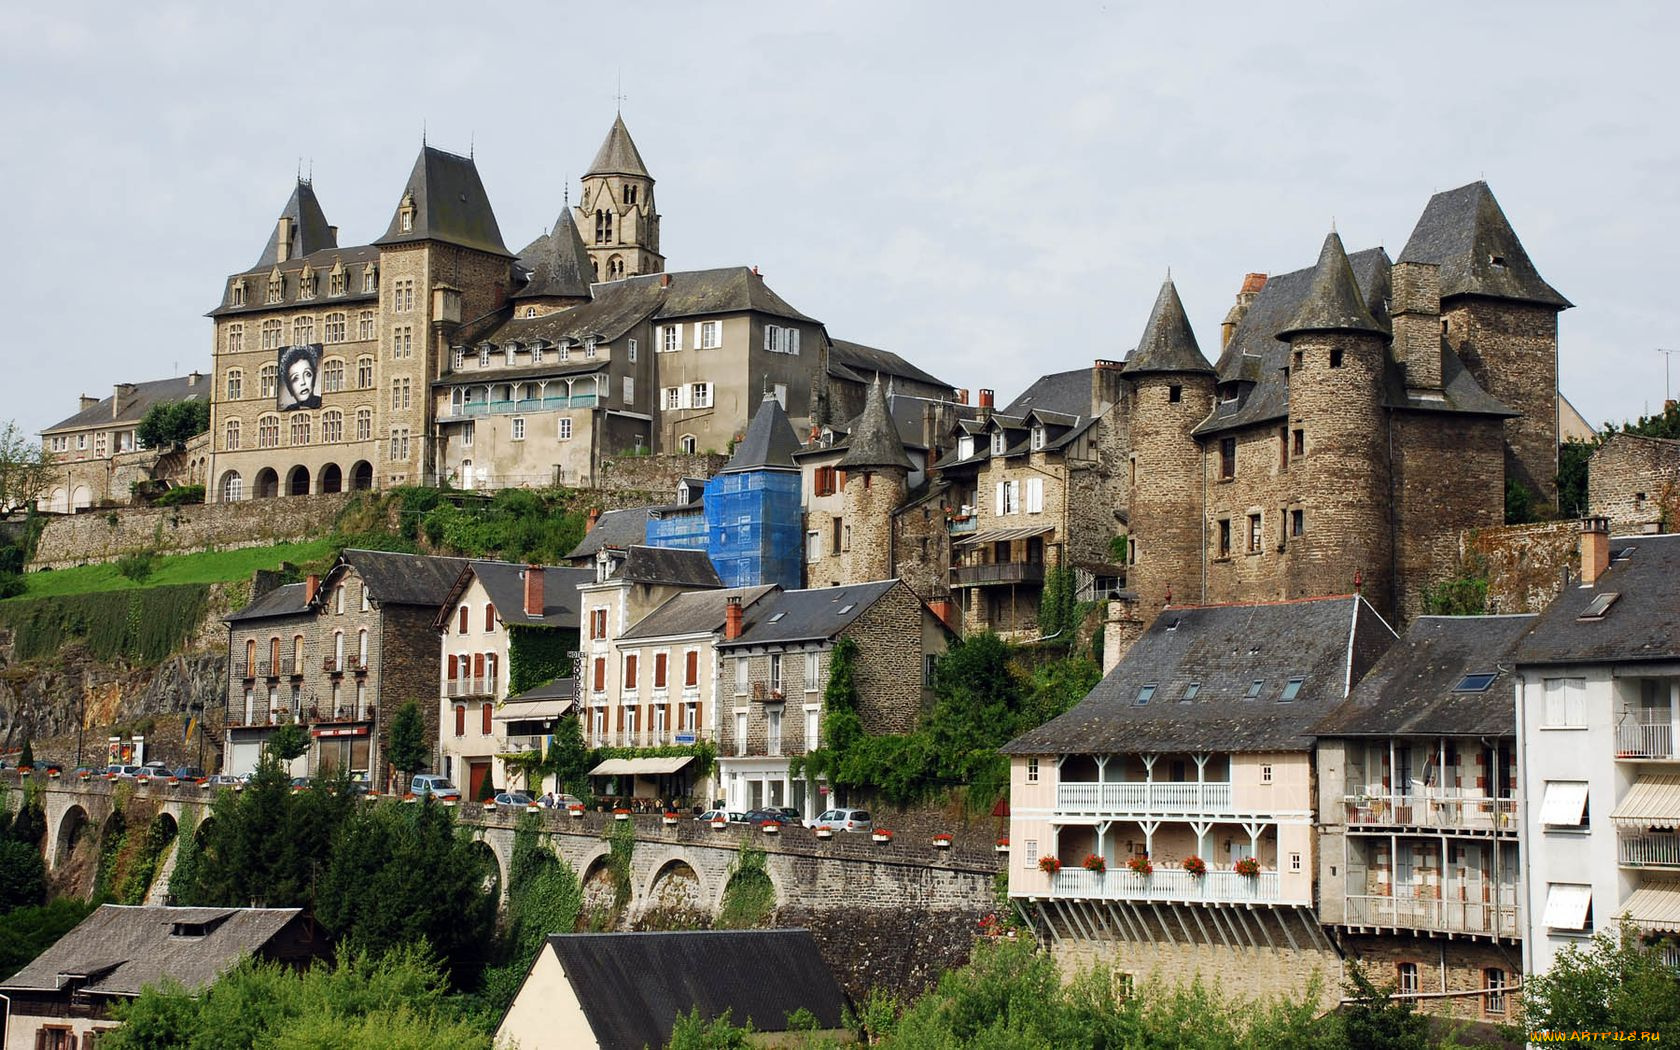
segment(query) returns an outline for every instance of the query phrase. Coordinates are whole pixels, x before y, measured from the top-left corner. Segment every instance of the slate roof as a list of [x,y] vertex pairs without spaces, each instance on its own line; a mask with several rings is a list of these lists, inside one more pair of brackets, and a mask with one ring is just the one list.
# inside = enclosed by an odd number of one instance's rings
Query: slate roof
[[[287,203],[277,218],[290,218],[292,222],[287,257],[291,259],[307,256],[317,251],[336,247],[335,237],[313,190],[311,181],[299,178]],[[252,269],[270,268],[279,261],[279,225],[276,221],[262,254]]]
[[[488,197],[473,159],[450,153],[431,146],[423,146],[411,172],[385,235],[373,243],[380,246],[434,240],[501,256],[512,256],[504,244]],[[405,231],[401,228],[402,199],[413,197],[415,212],[411,230]]]
[[951,390],[950,385],[892,352],[845,340],[831,339],[828,366],[829,374],[866,383],[876,374],[907,378],[917,382]]
[[650,176],[620,114],[615,120],[585,175],[615,174],[642,177]]
[[854,469],[892,467],[911,471],[915,466],[907,455],[896,424],[889,416],[880,380],[878,376],[869,386],[863,410],[849,425],[849,447],[837,466],[849,470]]
[[[3,984],[4,989],[60,990],[59,974],[88,977],[83,989],[107,995],[133,996],[168,977],[193,990],[203,989],[247,954],[257,954],[301,914],[301,909],[142,907],[105,904]],[[202,924],[210,928],[201,936],[174,936],[171,931],[176,923]]]
[[551,345],[567,342],[581,345],[590,335],[608,343],[616,340],[656,313],[664,295],[658,284],[631,279],[591,286],[591,301],[533,318],[511,317],[475,341],[474,346],[487,344],[493,347],[516,341],[526,344],[542,342]]
[[[500,561],[473,561],[468,569],[482,584],[503,623],[512,626],[538,626],[560,628],[579,628],[581,624],[581,602],[577,586],[594,581],[594,570],[589,568],[543,567],[543,614],[539,617],[527,616],[524,610],[525,565]],[[456,599],[466,580],[466,573],[440,608]]]
[[729,1011],[731,1022],[763,1032],[786,1031],[787,1015],[803,1008],[815,1016],[819,1029],[840,1029],[845,1002],[841,990],[818,952],[816,941],[806,929],[705,931],[553,935],[546,944],[555,953],[601,1050],[639,1050],[666,1045],[677,1016],[696,1010],[708,1020]]
[[1566,309],[1574,305],[1541,278],[1486,182],[1481,181],[1433,195],[1400,256],[1400,261],[1434,263],[1440,267],[1440,289],[1443,300],[1457,295],[1476,295],[1524,301]]
[[777,585],[759,585],[751,587],[696,591],[676,595],[649,613],[619,637],[624,641],[699,634],[721,631],[725,622],[727,599],[732,596],[741,598],[743,607],[750,610],[767,595],[777,590]]
[[[1510,736],[1515,733],[1513,676],[1510,671],[1511,654],[1520,637],[1537,621],[1534,614],[1453,617],[1419,616],[1354,689],[1348,699],[1318,724],[1317,733],[1320,737],[1417,735]],[[1467,674],[1495,674],[1490,686],[1480,691],[1454,691]]]
[[[1126,358],[1122,373],[1129,376],[1155,372],[1183,372],[1213,374],[1213,369],[1201,351],[1174,284],[1168,277],[1162,286],[1138,345]],[[1088,397],[1085,411],[1089,411]]]
[[1313,331],[1355,331],[1387,335],[1387,327],[1378,324],[1368,308],[1338,234],[1332,231],[1325,239],[1307,291],[1289,320],[1277,334],[1281,338],[1297,333]]
[[[325,247],[300,257],[295,256],[282,263],[261,264],[250,270],[231,275],[224,288],[222,301],[205,316],[214,317],[288,309],[304,301],[323,312],[352,304],[366,305],[377,301],[378,291],[363,292],[364,267],[369,263],[378,264],[379,248],[369,245],[346,247]],[[282,301],[270,304],[267,299],[268,279],[276,268],[283,276]],[[336,264],[342,266],[346,276],[344,294],[332,295],[326,279]],[[316,293],[311,300],[299,299],[302,272],[307,267],[316,275]],[[246,280],[246,298],[243,306],[232,303],[232,282],[240,277]]]
[[252,601],[242,608],[223,617],[224,622],[232,623],[244,621],[296,615],[307,612],[309,607],[304,600],[306,585],[300,582],[280,586],[272,589]]
[[845,586],[782,591],[758,602],[745,611],[742,634],[736,640],[719,643],[718,649],[832,639],[839,635],[901,581],[884,580]]
[[134,393],[126,396],[120,411],[113,413],[115,393],[43,430],[42,434],[140,421],[153,405],[168,402],[190,400],[209,400],[212,383],[211,376],[203,374],[134,383]]
[[645,544],[649,506],[603,512],[594,526],[566,556],[567,560],[591,558],[604,546],[626,548],[635,545]]
[[658,548],[642,545],[634,545],[627,548],[625,560],[613,577],[639,583],[676,585],[697,588],[717,588],[723,585],[706,551],[700,550]]
[[800,448],[800,441],[780,403],[773,393],[766,393],[731,457],[718,473],[725,474],[762,470],[798,470],[792,457]]
[[1089,415],[1091,410],[1091,391],[1092,369],[1084,368],[1041,376],[1005,407],[998,411],[997,415],[1020,418],[1031,408],[1043,408],[1072,415]]
[[[819,323],[794,308],[768,287],[762,276],[743,266],[671,273],[664,300],[655,316],[660,319],[688,317],[750,310],[772,316]],[[625,279],[631,283],[660,284],[667,274],[649,274]]]
[[[1395,639],[1392,630],[1361,597],[1346,596],[1264,604],[1165,608],[1117,666],[1074,709],[1012,741],[1000,750],[1012,755],[1135,753],[1162,751],[1304,751],[1312,748],[1314,725],[1347,697],[1350,681],[1357,681]],[[1279,699],[1291,678],[1304,679],[1295,700]],[[1156,686],[1146,705],[1137,703],[1144,685]],[[1245,699],[1254,680],[1263,683],[1256,699]],[[1181,700],[1191,683],[1199,683],[1194,700]]]
[[[347,565],[355,569],[374,599],[382,604],[400,604],[440,607],[446,601],[462,571],[471,563],[464,558],[409,554],[348,548],[341,552],[338,568]],[[323,582],[317,601],[322,600],[330,588]]]
[[544,684],[534,687],[516,695],[508,697],[504,702],[504,713],[508,713],[505,706],[523,703],[533,703],[545,700],[565,700],[574,699],[576,695],[575,682],[573,678],[556,678]]
[[[1680,534],[1611,537],[1612,564],[1591,586],[1568,585],[1546,610],[1515,652],[1517,664],[1553,664],[1673,660],[1680,657]],[[1596,597],[1610,593],[1619,595],[1602,618],[1584,620],[1579,618]]]
[[519,254],[518,263],[530,273],[529,281],[510,298],[561,297],[589,298],[594,276],[589,256],[570,208],[565,208],[550,231],[534,240]]

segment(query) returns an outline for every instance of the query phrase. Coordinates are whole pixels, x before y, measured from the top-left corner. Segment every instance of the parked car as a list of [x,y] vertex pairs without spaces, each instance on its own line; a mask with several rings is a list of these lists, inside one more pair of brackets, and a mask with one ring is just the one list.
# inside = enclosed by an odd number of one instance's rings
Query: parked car
[[528,793],[521,791],[506,791],[496,795],[493,800],[496,806],[500,807],[504,806],[522,808],[529,806],[534,801]]
[[174,770],[173,775],[179,779],[185,781],[197,781],[205,778],[207,774],[201,768],[190,766],[181,766]]
[[248,776],[223,773],[210,776],[209,781],[212,787],[233,787],[247,782]]
[[312,783],[311,779],[306,776],[296,776],[291,778],[290,782],[290,786],[293,791],[299,791],[308,789]]
[[151,771],[142,766],[133,764],[115,764],[107,767],[107,772],[114,774],[119,777],[132,779],[144,775],[149,776],[153,775]]
[[871,832],[873,827],[871,815],[867,810],[851,808],[829,809],[805,824],[810,828],[829,827],[838,830],[850,832],[865,833]]
[[705,823],[709,823],[716,819],[721,818],[730,823],[746,823],[747,814],[739,811],[730,811],[722,809],[713,809],[702,812],[695,820]]
[[459,801],[463,798],[460,790],[450,782],[448,778],[438,774],[417,774],[411,778],[409,791],[417,797],[431,796],[440,801]]
[[789,822],[790,818],[779,809],[755,809],[744,814],[743,822],[754,827],[759,827],[769,823],[784,824]]
[[773,807],[773,811],[783,815],[782,823],[786,825],[800,825],[802,822],[802,816],[799,810],[792,807]]

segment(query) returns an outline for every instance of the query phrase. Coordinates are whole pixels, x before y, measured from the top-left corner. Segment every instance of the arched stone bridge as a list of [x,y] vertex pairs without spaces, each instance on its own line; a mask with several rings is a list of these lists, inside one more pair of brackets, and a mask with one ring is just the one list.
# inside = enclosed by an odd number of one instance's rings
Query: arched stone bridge
[[[993,881],[1001,858],[988,851],[936,848],[927,840],[874,844],[868,836],[842,834],[822,841],[805,828],[784,828],[778,836],[735,825],[721,831],[686,817],[667,827],[657,815],[634,816],[637,839],[631,862],[631,917],[667,905],[717,912],[744,845],[762,848],[777,904],[820,911],[844,907],[913,908],[932,911],[971,911],[988,907],[994,898]],[[50,869],[66,862],[86,829],[103,827],[111,814],[119,785],[157,806],[158,819],[171,818],[183,832],[194,830],[208,813],[213,791],[193,785],[98,780],[41,779],[38,784],[47,831],[43,852]],[[580,818],[547,809],[539,814],[549,844],[589,886],[605,870],[609,849],[606,836],[615,820],[611,814],[589,813]],[[459,824],[496,859],[500,886],[506,886],[516,827],[523,812],[466,805],[459,810]],[[173,860],[173,850],[154,884],[151,901],[163,901]],[[14,811],[23,799],[15,772],[7,771],[7,803]],[[401,804],[383,800],[369,804]]]

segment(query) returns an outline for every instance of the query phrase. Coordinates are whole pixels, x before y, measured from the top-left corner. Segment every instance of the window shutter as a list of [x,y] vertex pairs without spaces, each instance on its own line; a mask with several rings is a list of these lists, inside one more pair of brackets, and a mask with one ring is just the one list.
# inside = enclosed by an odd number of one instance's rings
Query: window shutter
[[763,349],[768,352],[773,350],[773,334],[775,326],[766,324],[764,328],[764,344]]
[[997,516],[1002,516],[1005,511],[1005,482],[998,482],[996,485],[996,508],[995,512]]
[[800,341],[801,333],[798,328],[790,329],[790,353],[796,356],[800,354]]

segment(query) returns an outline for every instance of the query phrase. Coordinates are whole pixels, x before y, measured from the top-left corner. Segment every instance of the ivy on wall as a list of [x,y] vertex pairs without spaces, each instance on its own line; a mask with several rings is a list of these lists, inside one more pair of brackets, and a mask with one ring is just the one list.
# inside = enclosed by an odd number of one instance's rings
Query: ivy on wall
[[576,629],[537,628],[509,624],[507,628],[509,633],[509,695],[514,696],[558,678],[570,677],[573,669],[570,653],[578,649],[579,633]]
[[199,626],[207,612],[208,584],[185,584],[132,590],[15,600],[0,607],[0,622],[13,630],[16,658],[24,661],[51,656],[69,642],[83,642],[94,657],[101,659],[125,658],[148,663],[160,661],[182,646]]

